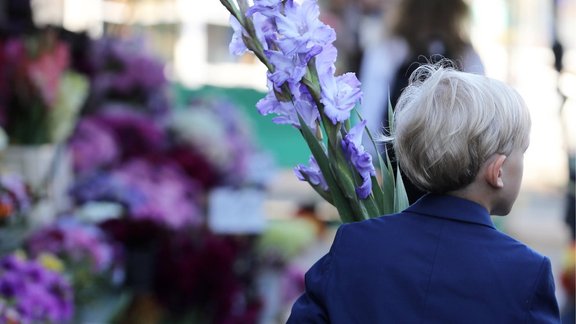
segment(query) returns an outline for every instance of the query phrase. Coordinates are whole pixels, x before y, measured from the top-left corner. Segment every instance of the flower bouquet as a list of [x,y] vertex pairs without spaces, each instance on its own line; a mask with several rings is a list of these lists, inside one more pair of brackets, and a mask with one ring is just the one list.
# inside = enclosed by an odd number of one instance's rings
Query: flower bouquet
[[5,127],[10,144],[27,145],[35,145],[60,142],[66,139],[73,127],[80,108],[88,92],[88,81],[84,76],[73,70],[70,66],[70,52],[69,45],[64,41],[59,39],[56,31],[46,27],[33,34],[17,37],[10,37],[4,40],[0,40],[0,63],[3,67],[0,77],[0,111],[2,115],[1,123]]
[[[308,165],[298,165],[294,170],[299,179],[307,182],[327,201],[336,207],[342,221],[347,222],[362,220],[405,209],[408,203],[400,172],[394,174],[388,157],[384,151],[384,158],[378,157],[378,175],[370,154],[361,143],[365,129],[373,144],[375,139],[366,128],[366,123],[354,108],[360,103],[362,95],[359,81],[353,72],[335,76],[337,51],[333,43],[336,38],[335,30],[319,20],[319,6],[315,0],[305,0],[298,2],[291,0],[254,0],[252,5],[246,0],[220,0],[231,15],[230,23],[234,31],[229,50],[237,56],[250,50],[267,68],[268,94],[256,104],[261,115],[275,114],[274,123],[292,125],[300,131],[312,153]],[[353,124],[352,112],[356,112],[358,122]]]
[[56,256],[63,264],[70,279],[75,298],[74,302],[78,306],[88,302],[97,297],[101,290],[107,288],[104,284],[108,283],[113,261],[113,247],[104,233],[96,224],[82,223],[72,216],[68,217],[62,217],[49,225],[39,228],[32,232],[26,238],[23,245],[28,255],[34,258],[47,254]]
[[168,90],[168,80],[165,75],[165,64],[160,58],[155,56],[143,37],[117,37],[108,35],[93,41],[91,45],[91,51],[87,56],[89,62],[91,86],[89,95],[83,110],[83,114],[91,114],[101,110],[111,103],[122,103],[127,107],[162,120],[169,111],[170,105]]
[[71,286],[67,278],[62,273],[52,269],[60,267],[59,262],[56,258],[46,255],[38,259],[27,259],[23,254],[15,252],[0,259],[0,323],[65,323],[71,320],[74,310],[74,298]]

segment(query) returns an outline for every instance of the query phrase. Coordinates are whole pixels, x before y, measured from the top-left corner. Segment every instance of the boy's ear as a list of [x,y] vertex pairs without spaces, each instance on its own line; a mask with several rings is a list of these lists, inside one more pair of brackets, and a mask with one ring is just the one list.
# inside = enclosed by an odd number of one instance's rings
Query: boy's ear
[[489,185],[495,188],[502,188],[504,185],[502,175],[502,167],[507,157],[501,154],[496,154],[488,163],[486,170],[485,177],[486,180]]

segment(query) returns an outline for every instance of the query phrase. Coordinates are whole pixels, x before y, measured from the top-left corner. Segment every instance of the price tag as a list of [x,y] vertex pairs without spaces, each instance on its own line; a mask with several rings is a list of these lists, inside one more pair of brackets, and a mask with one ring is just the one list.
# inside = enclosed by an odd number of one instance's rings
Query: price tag
[[263,209],[264,199],[264,192],[261,190],[250,188],[232,189],[234,188],[218,188],[211,191],[208,203],[208,225],[215,233],[226,234],[255,234],[260,233],[266,228],[266,220]]

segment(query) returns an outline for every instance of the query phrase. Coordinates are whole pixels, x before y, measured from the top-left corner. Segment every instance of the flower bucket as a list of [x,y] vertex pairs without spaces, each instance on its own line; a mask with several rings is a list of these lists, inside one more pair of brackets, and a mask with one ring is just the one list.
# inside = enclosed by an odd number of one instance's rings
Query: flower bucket
[[0,172],[13,173],[20,175],[29,187],[34,198],[34,205],[29,216],[30,223],[40,225],[51,221],[55,216],[55,214],[69,207],[70,202],[67,191],[72,179],[72,174],[70,158],[69,154],[65,146],[60,146],[56,144],[45,144],[41,145],[8,145],[5,150],[0,153]]

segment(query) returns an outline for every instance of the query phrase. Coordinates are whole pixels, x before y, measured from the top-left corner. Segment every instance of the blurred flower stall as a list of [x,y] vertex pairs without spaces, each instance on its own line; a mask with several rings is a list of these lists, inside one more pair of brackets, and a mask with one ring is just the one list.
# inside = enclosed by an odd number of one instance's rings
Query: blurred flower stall
[[41,223],[49,221],[52,213],[59,209],[67,208],[66,188],[70,183],[69,157],[66,146],[66,141],[74,126],[79,112],[87,94],[88,82],[85,76],[75,69],[70,42],[65,41],[57,29],[48,27],[6,37],[0,40],[0,65],[2,69],[0,75],[0,123],[7,135],[7,146],[2,152],[0,157],[3,169],[9,172],[17,173],[24,177],[35,200],[32,222]]
[[[267,187],[276,167],[274,159],[259,145],[250,120],[232,99],[215,93],[200,95],[185,91],[175,94],[176,86],[165,76],[166,65],[153,53],[144,37],[108,35],[95,39],[49,26],[0,38],[0,123],[6,134],[6,148],[2,150],[0,205],[0,263],[0,317],[19,323],[39,321],[50,323],[101,322],[112,323],[257,323],[282,319],[282,311],[303,290],[303,269],[290,263],[296,255],[321,235],[321,227],[304,209],[298,220],[268,223],[262,209]],[[352,127],[349,117],[360,97],[357,79],[351,74],[333,76],[332,64],[337,52],[329,45],[333,37],[331,29],[317,21],[315,1],[292,7],[294,16],[302,9],[311,9],[310,22],[326,35],[324,51],[315,46],[307,57],[303,46],[297,72],[310,83],[300,83],[279,48],[266,52],[277,71],[269,74],[270,92],[256,104],[258,114],[267,115],[275,122],[300,130],[306,144],[316,143],[323,148],[311,147],[314,157],[308,166],[299,165],[294,169],[299,179],[309,182],[329,203],[349,204],[365,217],[392,205],[383,202],[375,171],[359,143],[364,123]],[[24,162],[9,163],[8,152],[16,146],[41,147],[53,147],[44,162],[35,154],[28,169],[8,167],[12,165],[25,166]],[[330,136],[329,155],[347,169],[338,169],[349,176],[344,195],[332,196],[341,177],[328,177],[322,136]],[[246,50],[240,42],[244,28],[232,22],[235,31],[231,46],[234,51]],[[314,105],[335,109],[334,116],[320,116]],[[255,18],[267,10],[263,1],[252,9]],[[39,208],[46,197],[62,201],[47,208]],[[308,70],[306,63],[317,54],[318,70]],[[31,292],[36,285],[48,287],[48,293]],[[37,300],[38,310],[23,306]],[[289,98],[296,99],[298,112],[289,104]],[[48,166],[38,175],[32,175],[40,165]],[[55,191],[53,181],[66,179]],[[315,82],[329,82],[317,88]],[[44,216],[33,217],[40,210]]]
[[[92,40],[47,27],[36,30],[32,35],[17,34],[0,40],[0,99],[1,123],[7,137],[0,172],[0,318],[17,323],[37,322],[58,323],[93,322],[131,323],[172,323],[178,321],[201,323],[258,323],[266,307],[258,277],[262,268],[273,266],[283,270],[288,262],[272,264],[264,255],[261,238],[266,229],[264,216],[261,210],[264,193],[275,168],[274,160],[256,143],[248,120],[234,102],[220,96],[192,96],[177,103],[171,96],[171,83],[165,76],[163,62],[153,55],[142,38],[107,36]],[[15,146],[42,147],[54,147],[44,162],[36,155],[30,159],[30,170],[12,167],[7,153]],[[46,196],[66,202],[43,210],[41,221],[30,216]],[[63,175],[56,171],[63,163],[67,164],[68,179],[56,192],[45,184]],[[35,180],[29,175],[41,165],[49,166]],[[247,209],[231,211],[227,206],[241,205]],[[38,308],[28,307],[33,302]],[[46,291],[38,290],[44,284]]]

